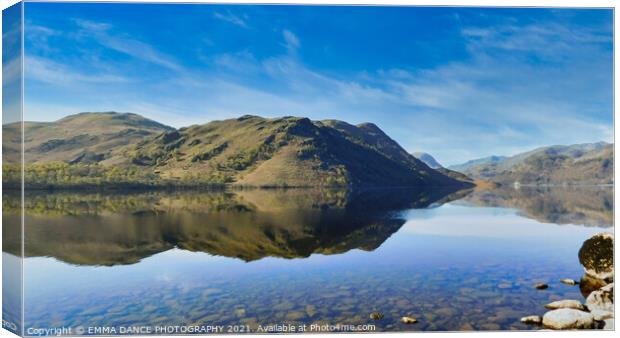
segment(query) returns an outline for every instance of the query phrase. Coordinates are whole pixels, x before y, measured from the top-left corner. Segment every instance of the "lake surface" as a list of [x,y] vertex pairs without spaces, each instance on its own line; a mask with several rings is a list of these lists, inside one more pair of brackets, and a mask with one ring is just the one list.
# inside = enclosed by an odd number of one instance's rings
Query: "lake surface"
[[[544,304],[557,299],[584,299],[578,287],[559,283],[560,278],[579,279],[584,272],[576,255],[583,241],[599,231],[613,232],[613,190],[609,188],[583,188],[543,189],[523,188],[487,191],[423,192],[403,189],[354,192],[331,190],[254,190],[227,192],[180,192],[106,193],[26,193],[26,212],[24,276],[25,329],[63,327],[113,327],[118,331],[128,326],[199,325],[241,325],[255,332],[259,325],[284,324],[375,325],[375,331],[502,330],[539,329],[519,323],[521,316],[545,313]],[[9,243],[17,237],[19,227],[4,229],[4,264],[18,264],[15,247]],[[4,196],[4,226],[16,223],[20,214],[10,196]],[[399,321],[405,315],[416,317],[420,322],[408,326]],[[532,286],[540,281],[550,284],[548,290],[537,290]],[[368,319],[373,311],[385,314],[382,320]]]

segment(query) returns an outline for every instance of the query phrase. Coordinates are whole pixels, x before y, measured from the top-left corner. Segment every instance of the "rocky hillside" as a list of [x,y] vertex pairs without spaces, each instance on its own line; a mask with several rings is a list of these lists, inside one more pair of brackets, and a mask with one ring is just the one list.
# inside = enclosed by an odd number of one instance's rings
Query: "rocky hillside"
[[541,185],[582,184],[613,184],[613,144],[601,142],[595,143],[571,145],[567,146],[553,146],[540,148],[510,157],[496,157],[472,161],[462,165],[449,167],[456,170],[460,169],[465,174],[473,178],[509,184],[515,183]]
[[85,113],[70,116],[55,122],[47,123],[28,122],[25,127],[27,159],[26,179],[36,185],[94,184],[128,184],[139,181],[151,184],[232,184],[252,186],[430,186],[441,185],[465,187],[471,184],[456,180],[432,169],[408,153],[375,125],[367,123],[356,126],[337,120],[313,121],[306,118],[288,117],[269,119],[256,116],[247,116],[186,127],[177,130],[133,114],[103,113]]
[[256,186],[407,186],[452,184],[453,180],[433,170],[410,155],[374,125],[366,124],[355,126],[339,121],[314,122],[306,118],[290,117],[267,119],[256,116],[244,116],[239,118],[198,125],[162,134],[144,141],[118,156],[103,162],[109,164],[124,164],[126,158],[130,158],[130,164],[152,169],[166,179],[181,180],[185,179]]

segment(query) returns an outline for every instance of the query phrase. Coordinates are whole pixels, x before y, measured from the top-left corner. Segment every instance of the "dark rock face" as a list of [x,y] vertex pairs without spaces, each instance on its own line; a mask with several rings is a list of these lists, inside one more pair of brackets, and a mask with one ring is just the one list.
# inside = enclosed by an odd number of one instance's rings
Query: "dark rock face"
[[584,242],[578,254],[580,263],[584,266],[586,274],[592,277],[610,282],[613,281],[614,268],[613,263],[613,244],[614,238],[612,234],[606,233],[601,233],[594,236]]
[[86,151],[88,152],[83,152],[70,161],[69,160],[69,164],[78,164],[76,163],[89,164],[96,163],[101,161],[105,158],[104,154],[97,154],[93,152],[90,152]]
[[583,297],[586,298],[594,291],[598,290],[608,284],[605,281],[592,277],[586,274],[584,274],[580,280],[579,285],[580,291]]

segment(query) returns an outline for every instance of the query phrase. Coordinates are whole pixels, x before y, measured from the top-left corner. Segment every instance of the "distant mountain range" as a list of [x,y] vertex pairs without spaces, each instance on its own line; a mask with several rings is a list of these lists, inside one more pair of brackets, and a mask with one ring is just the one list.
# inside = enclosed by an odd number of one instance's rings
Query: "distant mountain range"
[[580,144],[564,146],[560,145],[539,148],[510,157],[494,156],[471,161],[462,164],[448,167],[453,170],[459,171],[475,179],[484,180],[507,184],[517,183],[535,185],[590,184],[613,184],[613,167],[614,163],[613,144],[602,142],[597,143]]
[[486,157],[478,159],[470,160],[462,164],[448,166],[450,169],[462,172],[466,172],[472,168],[485,165],[491,165],[499,162],[507,158],[506,156],[497,156],[493,155],[493,156]]
[[[175,129],[135,114],[107,112],[103,113],[83,113],[69,116],[54,122],[28,122],[24,123],[25,171],[27,187],[142,184],[152,185],[165,184],[232,184],[248,186],[439,186],[470,187],[471,183],[450,177],[431,168],[408,153],[374,124],[368,123],[353,125],[338,120],[312,121],[306,118],[288,117],[270,119],[248,115],[232,119]],[[20,124],[3,125],[3,151],[10,156],[18,155],[20,147]],[[19,180],[19,168],[4,166],[4,184]]]
[[474,179],[460,172],[443,167],[433,156],[427,153],[423,152],[413,152],[412,155],[423,162],[428,166],[445,175],[457,180],[461,181],[474,183]]
[[427,153],[423,152],[413,152],[412,155],[423,162],[430,167],[434,169],[442,168],[443,166],[431,155]]

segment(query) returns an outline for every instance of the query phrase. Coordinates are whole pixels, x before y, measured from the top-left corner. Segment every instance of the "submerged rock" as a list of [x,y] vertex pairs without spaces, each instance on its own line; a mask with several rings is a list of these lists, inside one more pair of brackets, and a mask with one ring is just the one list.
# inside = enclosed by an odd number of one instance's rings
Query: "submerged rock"
[[501,326],[499,324],[495,323],[485,323],[480,325],[480,328],[484,330],[495,331],[501,330]]
[[557,309],[561,309],[565,308],[570,309],[582,310],[582,311],[586,309],[585,307],[580,301],[576,300],[559,300],[545,305],[545,308],[553,310]]
[[579,261],[584,267],[585,273],[593,277],[607,281],[613,281],[614,268],[613,263],[613,254],[614,236],[609,233],[601,233],[593,236],[589,239],[585,241],[579,251]]
[[412,317],[406,316],[405,316],[401,318],[401,322],[405,324],[413,324],[417,322],[417,319]]
[[375,313],[371,313],[369,317],[371,318],[369,319],[375,320],[379,320],[384,318],[384,315],[382,313],[378,312],[373,312]]
[[572,279],[566,278],[565,279],[561,279],[560,282],[568,285],[574,285],[578,284],[578,282]]
[[542,322],[542,317],[537,315],[531,315],[533,316],[529,316],[523,317],[520,319],[520,321],[525,324],[531,324],[540,325]]
[[475,330],[473,326],[469,323],[464,323],[459,327],[459,331],[471,331]]
[[535,288],[540,290],[547,289],[548,287],[548,285],[544,283],[539,283],[534,285]]
[[614,298],[613,300],[614,283],[605,286],[598,290],[594,291],[590,293],[586,300],[586,304],[587,308],[591,311],[597,311],[612,312],[613,314],[614,308]]
[[591,329],[595,327],[595,322],[592,314],[579,310],[562,308],[562,309],[552,310],[544,314],[542,322],[546,328],[555,329]]

